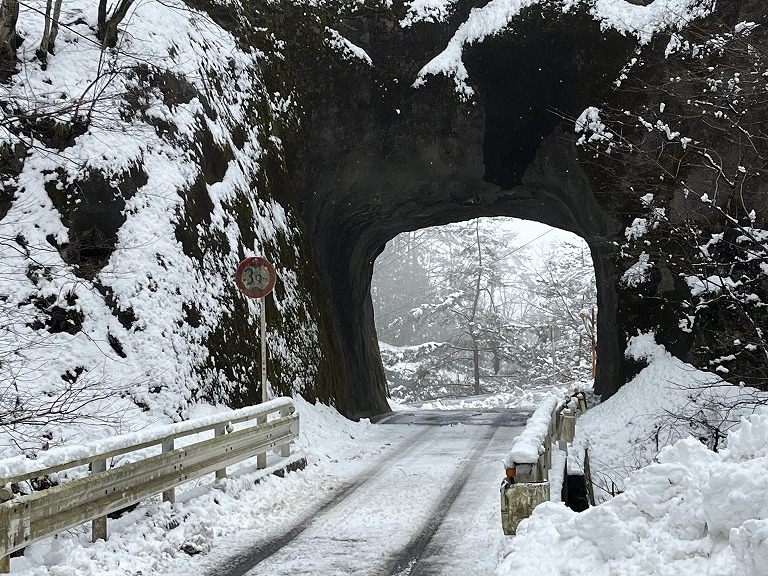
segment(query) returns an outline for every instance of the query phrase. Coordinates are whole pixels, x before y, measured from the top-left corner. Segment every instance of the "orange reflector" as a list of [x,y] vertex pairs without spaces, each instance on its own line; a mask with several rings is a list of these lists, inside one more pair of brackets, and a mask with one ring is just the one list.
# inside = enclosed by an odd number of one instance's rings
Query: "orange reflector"
[[511,468],[506,468],[506,476],[510,478],[511,478],[515,477],[516,473],[516,469],[513,467]]

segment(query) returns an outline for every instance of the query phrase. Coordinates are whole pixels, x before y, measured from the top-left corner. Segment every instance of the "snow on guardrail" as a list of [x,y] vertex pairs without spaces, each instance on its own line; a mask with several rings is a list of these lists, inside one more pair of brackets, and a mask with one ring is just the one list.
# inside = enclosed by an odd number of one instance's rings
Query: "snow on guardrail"
[[552,396],[544,400],[529,419],[523,432],[513,440],[511,449],[504,459],[504,467],[511,468],[518,464],[535,464],[545,449],[544,444],[552,422],[552,414],[562,402],[560,398]]
[[[550,481],[557,481],[555,489],[559,495],[562,486],[563,474],[560,470],[567,461],[568,444],[573,441],[577,413],[582,413],[587,410],[586,397],[575,387],[572,394],[568,394],[563,400],[553,395],[542,402],[528,421],[524,430],[513,442],[510,450],[503,461],[507,473],[501,485],[501,516],[504,533],[508,535],[515,534],[519,523],[530,515],[535,507],[540,503],[550,499]],[[549,473],[553,463],[553,451],[564,454],[565,459],[557,459],[558,472],[551,479]],[[558,448],[552,446],[556,440]]]
[[37,454],[35,460],[22,455],[16,456],[0,461],[0,478],[6,478],[39,472],[43,473],[49,469],[80,460],[86,463],[102,454],[125,450],[135,450],[136,446],[158,444],[165,438],[182,436],[224,424],[240,422],[254,418],[264,413],[277,412],[282,408],[293,406],[291,398],[277,398],[254,406],[219,413],[172,424],[163,424],[132,433],[102,439],[82,444],[57,447]]

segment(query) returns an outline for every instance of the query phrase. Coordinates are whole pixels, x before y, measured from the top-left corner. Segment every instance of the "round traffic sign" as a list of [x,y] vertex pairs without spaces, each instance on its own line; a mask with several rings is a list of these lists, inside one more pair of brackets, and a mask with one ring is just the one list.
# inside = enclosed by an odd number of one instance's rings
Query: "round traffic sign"
[[258,298],[266,296],[274,287],[276,280],[276,273],[274,268],[270,262],[261,257],[249,257],[242,261],[237,268],[235,279],[238,287],[242,293],[251,298]]

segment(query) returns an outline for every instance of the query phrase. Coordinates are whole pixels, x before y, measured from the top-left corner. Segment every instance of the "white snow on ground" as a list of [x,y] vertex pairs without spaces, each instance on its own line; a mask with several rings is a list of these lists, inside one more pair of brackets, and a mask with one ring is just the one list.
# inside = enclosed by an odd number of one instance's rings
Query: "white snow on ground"
[[[206,342],[227,316],[230,298],[242,298],[234,288],[233,273],[242,255],[269,255],[279,241],[288,246],[299,228],[279,203],[253,192],[253,179],[259,174],[264,134],[272,120],[291,115],[290,97],[267,93],[259,78],[260,52],[243,49],[207,16],[176,0],[134,2],[122,26],[118,48],[104,51],[95,37],[97,5],[79,0],[64,1],[56,49],[44,71],[34,54],[42,33],[45,2],[34,0],[20,8],[18,30],[25,40],[18,52],[22,71],[3,87],[3,100],[13,101],[22,115],[45,111],[66,128],[76,115],[93,114],[88,130],[62,151],[37,142],[30,150],[18,181],[1,183],[18,187],[11,210],[0,223],[0,357],[0,406],[13,408],[22,424],[0,430],[0,456],[39,451],[43,445],[69,444],[186,418],[185,407],[211,387],[227,392],[250,380],[251,374],[225,375],[211,360]],[[69,219],[55,209],[45,184],[59,187],[96,169],[121,188],[121,173],[140,164],[149,179],[133,193],[125,193],[124,222],[118,231],[116,249],[93,283],[80,279],[50,240],[67,246]],[[279,286],[273,295],[277,311],[301,324],[289,334],[270,334],[270,357],[296,373],[285,380],[300,386],[314,377],[314,365],[305,361],[317,348],[317,325],[307,319],[308,304],[299,290],[297,272],[278,265]],[[184,190],[201,177],[197,133],[209,130],[214,141],[233,152],[222,178],[205,189],[212,205],[210,224],[197,230],[203,260],[188,255],[175,233],[190,206]],[[82,314],[82,329],[75,334],[35,328],[33,322],[47,318],[37,305],[40,298]],[[189,83],[202,96],[173,99],[173,90],[147,90],[150,82],[139,73],[146,68],[146,74],[162,77],[168,85]],[[254,243],[244,245],[235,213],[253,218]],[[6,128],[19,120],[0,112],[0,144],[17,142],[19,138]],[[75,426],[47,416],[62,404],[77,415]],[[268,112],[258,112],[262,124],[252,122],[255,104],[268,100]],[[236,146],[229,132],[244,124],[243,141]],[[67,199],[73,206],[89,200],[70,190]],[[259,304],[250,301],[251,323],[257,323]],[[136,319],[120,322],[117,310]],[[200,318],[190,322],[190,309]],[[234,211],[233,202],[244,204]]]
[[[578,420],[575,443],[579,447],[589,447],[591,465],[601,473],[594,479],[598,492],[610,493],[622,490],[624,480],[630,472],[651,463],[660,449],[691,434],[715,448],[721,448],[728,429],[739,423],[741,416],[750,414],[755,406],[768,403],[768,394],[727,384],[713,373],[700,371],[669,354],[662,346],[656,344],[652,334],[644,334],[631,338],[627,353],[635,359],[649,362],[649,366],[623,387],[608,401],[590,410]],[[729,404],[737,408],[726,409]],[[744,411],[738,411],[739,403]]]
[[768,557],[768,497],[763,485],[768,465],[768,410],[762,410],[729,435],[730,447],[719,453],[712,452],[696,439],[688,438],[662,450],[655,463],[632,474],[623,493],[603,504],[578,514],[559,504],[545,503],[536,509],[533,516],[520,525],[517,536],[507,542],[506,557],[496,574],[528,574],[541,576],[580,575],[674,575],[765,576]]
[[[691,576],[765,576],[768,563],[768,499],[763,483],[768,469],[768,408],[762,407],[728,432],[726,442],[720,441],[718,453],[684,432],[697,431],[697,426],[670,415],[694,418],[701,411],[721,403],[744,401],[751,405],[768,400],[765,395],[732,386],[721,386],[717,376],[699,371],[671,356],[647,334],[632,339],[630,353],[636,358],[645,358],[650,365],[609,400],[584,414],[578,421],[576,443],[571,453],[588,444],[593,471],[611,475],[621,493],[578,515],[561,504],[549,502],[538,506],[531,517],[520,524],[517,536],[507,539],[503,561],[495,574],[525,576],[622,576],[626,575]],[[709,420],[726,427],[730,422]],[[662,452],[655,450],[657,437]]]
[[[554,501],[539,506],[514,537],[503,537],[499,521],[484,537],[504,552],[496,574],[522,576],[600,575],[763,576],[768,538],[768,500],[762,483],[768,470],[768,408],[756,414],[728,434],[727,446],[714,453],[698,440],[687,436],[669,448],[662,446],[685,432],[681,425],[660,438],[662,453],[656,458],[654,435],[670,411],[685,414],[691,391],[714,400],[747,392],[736,387],[720,389],[715,375],[702,373],[676,359],[655,343],[651,334],[633,338],[630,352],[650,365],[607,402],[588,411],[579,421],[574,451],[588,443],[592,456],[592,467],[604,475],[611,472],[624,492],[579,515]],[[330,408],[295,399],[301,418],[301,436],[296,450],[310,461],[306,470],[287,474],[285,478],[266,476],[249,461],[230,468],[230,477],[216,482],[210,476],[179,489],[175,507],[154,499],[110,524],[110,541],[89,543],[89,526],[82,526],[28,547],[23,557],[12,559],[12,572],[21,576],[62,576],[200,573],[200,567],[212,568],[247,541],[278,534],[280,526],[302,516],[308,494],[326,492],[370,466],[375,457],[390,450],[398,432],[389,427],[348,421]],[[194,408],[190,416],[211,416],[213,407]],[[651,463],[629,475],[624,471]],[[275,467],[278,457],[270,455],[270,465]],[[499,461],[499,479],[504,473]]]
[[566,387],[555,385],[547,385],[534,387],[525,387],[515,386],[513,391],[496,393],[484,396],[461,398],[444,398],[411,405],[423,410],[477,410],[510,409],[535,411],[544,401],[553,397],[562,398],[566,391]]
[[[297,397],[295,401],[301,420],[300,438],[294,451],[306,457],[310,465],[303,471],[288,474],[282,479],[255,469],[255,461],[251,460],[228,468],[230,477],[215,482],[212,475],[177,488],[177,502],[174,507],[156,497],[119,519],[109,521],[110,540],[90,543],[90,527],[85,525],[27,547],[23,557],[12,559],[12,574],[20,576],[102,576],[166,574],[198,574],[201,558],[197,553],[226,555],[245,533],[268,535],[282,528],[286,519],[299,516],[305,507],[305,495],[328,492],[347,475],[360,470],[366,463],[365,458],[383,451],[386,440],[382,440],[378,429],[367,421],[353,422],[342,417],[333,409],[320,405],[314,406]],[[193,411],[193,416],[209,416],[212,409],[203,407]],[[267,463],[274,467],[280,458],[271,455]]]

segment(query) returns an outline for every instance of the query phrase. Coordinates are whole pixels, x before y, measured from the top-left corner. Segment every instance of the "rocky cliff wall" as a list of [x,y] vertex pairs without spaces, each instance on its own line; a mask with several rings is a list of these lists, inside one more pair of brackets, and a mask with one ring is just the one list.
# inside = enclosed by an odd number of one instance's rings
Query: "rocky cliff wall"
[[[326,43],[335,49],[338,58],[318,57],[300,62],[299,85],[306,98],[305,144],[297,150],[291,169],[299,211],[310,233],[318,265],[328,282],[353,414],[364,415],[386,409],[368,289],[373,263],[386,242],[399,232],[482,216],[512,216],[539,221],[580,234],[591,246],[598,284],[599,319],[597,391],[608,398],[639,368],[623,354],[630,337],[651,331],[671,352],[702,367],[719,370],[730,382],[764,385],[766,376],[760,302],[765,300],[765,178],[758,168],[767,157],[761,121],[764,64],[753,57],[766,47],[761,32],[766,10],[755,2],[735,2],[721,8],[706,2],[539,2],[521,3],[496,1],[484,6],[459,3],[416,9],[416,4],[341,9],[324,20]],[[726,230],[727,241],[703,255],[700,247]],[[734,331],[750,317],[752,328]],[[733,271],[734,261],[743,262],[742,271]],[[717,201],[701,202],[707,192]],[[697,99],[696,92],[718,94]],[[724,122],[711,128],[710,117]],[[724,293],[733,284],[745,288]],[[687,228],[694,217],[696,234]]]
[[[623,356],[629,337],[649,330],[675,354],[738,380],[745,373],[758,385],[766,363],[757,304],[765,300],[764,240],[765,218],[761,92],[764,7],[745,0],[714,11],[712,2],[517,1],[408,3],[213,3],[197,0],[190,5],[138,5],[117,49],[78,48],[93,31],[91,7],[72,5],[57,51],[44,68],[30,52],[20,52],[20,71],[5,85],[1,254],[9,271],[3,284],[6,343],[24,338],[23,354],[10,347],[2,366],[20,391],[31,390],[39,372],[51,390],[92,382],[115,391],[130,405],[180,415],[196,398],[243,405],[258,397],[256,307],[236,293],[231,274],[242,256],[261,253],[276,262],[280,282],[268,306],[272,390],[328,400],[352,417],[388,410],[369,292],[373,263],[387,241],[400,232],[482,216],[512,216],[540,221],[580,234],[591,246],[598,282],[598,391],[609,397],[638,367]],[[696,91],[721,87],[719,107],[733,106],[735,71],[751,79],[745,114],[695,117]],[[43,27],[39,18],[21,14],[20,35],[32,46]],[[738,274],[755,280],[728,302],[706,283],[747,286]],[[754,317],[752,332],[723,329]],[[706,164],[715,156],[729,160],[717,170]],[[726,229],[728,244],[706,244]],[[722,267],[740,258],[740,269]],[[701,260],[702,249],[716,261]]]

